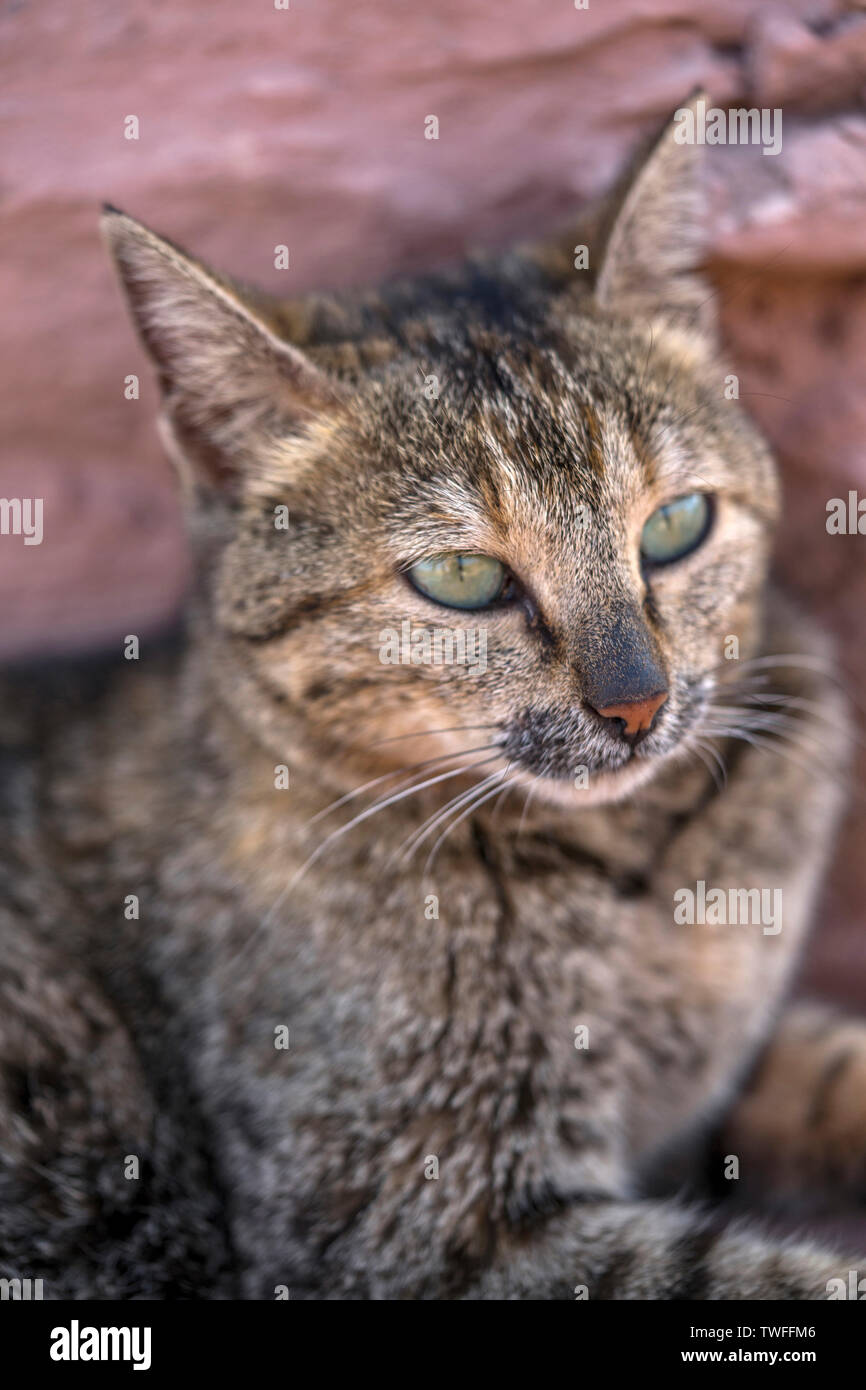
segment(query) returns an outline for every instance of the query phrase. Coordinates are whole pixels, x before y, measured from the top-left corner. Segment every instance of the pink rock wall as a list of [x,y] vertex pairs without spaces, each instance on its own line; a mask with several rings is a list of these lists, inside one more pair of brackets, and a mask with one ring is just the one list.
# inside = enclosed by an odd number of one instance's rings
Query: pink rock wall
[[[865,539],[826,536],[825,501],[866,483],[866,15],[835,0],[731,0],[719,6],[684,0],[592,0],[584,11],[565,0],[437,0],[436,6],[291,0],[289,10],[231,0],[79,0],[75,6],[6,5],[0,15],[0,103],[5,131],[0,232],[2,495],[45,498],[45,541],[37,548],[7,536],[0,546],[1,650],[47,652],[152,629],[174,609],[184,584],[185,558],[170,476],[154,438],[155,387],[133,338],[96,232],[97,204],[106,197],[223,267],[287,294],[320,284],[347,284],[448,259],[470,244],[502,244],[551,224],[608,184],[635,143],[702,82],[718,104],[783,108],[783,151],[774,159],[749,146],[714,149],[710,166],[717,208],[711,257],[741,395],[778,447],[787,482],[788,506],[779,563],[791,583],[841,637],[844,669],[857,699],[864,686]],[[829,886],[810,982],[866,1003],[864,812],[854,813]],[[124,400],[124,376],[141,375],[141,400]],[[291,270],[274,270],[273,247],[290,246]],[[427,114],[440,118],[440,140],[423,139]],[[129,115],[139,118],[140,139],[123,138]]]

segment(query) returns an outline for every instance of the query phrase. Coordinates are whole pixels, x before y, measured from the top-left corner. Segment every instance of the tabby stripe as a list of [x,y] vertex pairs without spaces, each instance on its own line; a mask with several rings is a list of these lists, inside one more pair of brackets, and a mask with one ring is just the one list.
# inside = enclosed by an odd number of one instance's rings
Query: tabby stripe
[[712,1255],[723,1231],[711,1225],[681,1237],[675,1245],[674,1253],[680,1273],[668,1296],[673,1301],[686,1301],[705,1300],[710,1297],[713,1289]]

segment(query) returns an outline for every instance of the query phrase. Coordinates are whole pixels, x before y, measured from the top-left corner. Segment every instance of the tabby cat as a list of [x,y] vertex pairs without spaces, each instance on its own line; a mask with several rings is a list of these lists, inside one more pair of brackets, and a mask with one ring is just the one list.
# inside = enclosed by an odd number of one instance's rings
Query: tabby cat
[[[723,1219],[724,1208],[666,1197],[657,1174],[716,1130],[715,1187],[768,1193],[827,1188],[862,1199],[866,1156],[866,1027],[785,1002],[838,816],[849,735],[822,641],[766,581],[779,493],[769,450],[725,388],[710,291],[698,275],[703,204],[696,152],[668,129],[612,198],[562,238],[377,291],[278,302],[221,278],[123,213],[107,208],[104,230],[163,393],[163,435],[180,475],[197,567],[182,637],[126,644],[106,663],[10,674],[5,681],[0,1013],[0,1270],[44,1281],[45,1297],[84,1299],[821,1299],[859,1260]],[[419,632],[447,638],[437,660],[414,645]]]

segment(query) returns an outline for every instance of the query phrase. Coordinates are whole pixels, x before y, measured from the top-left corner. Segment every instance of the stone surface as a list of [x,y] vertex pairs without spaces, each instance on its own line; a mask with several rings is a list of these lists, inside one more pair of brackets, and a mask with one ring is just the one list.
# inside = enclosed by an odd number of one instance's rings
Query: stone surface
[[[38,548],[7,537],[0,542],[1,650],[43,654],[153,630],[176,607],[187,569],[169,473],[152,434],[155,388],[133,339],[96,232],[97,204],[106,197],[225,268],[287,293],[320,284],[345,284],[449,259],[473,243],[496,245],[539,230],[607,186],[636,142],[702,82],[718,103],[783,108],[783,153],[773,159],[754,147],[716,148],[711,167],[716,212],[710,258],[743,397],[779,449],[789,504],[779,546],[781,568],[811,608],[839,634],[848,684],[864,705],[865,540],[825,535],[825,501],[854,487],[866,493],[866,20],[861,7],[832,0],[734,0],[710,7],[687,0],[590,0],[588,9],[515,0],[444,0],[421,8],[374,0],[358,8],[328,0],[291,0],[289,11],[225,0],[81,0],[73,7],[18,2],[0,11],[0,104],[5,134],[0,240],[2,496],[44,496],[46,538]],[[866,1005],[864,813],[855,812],[833,873],[808,980]],[[290,245],[291,271],[273,270],[273,247]],[[141,375],[141,400],[124,401],[123,378]],[[427,114],[440,117],[439,142],[422,138]],[[140,139],[124,140],[124,119],[138,116]]]

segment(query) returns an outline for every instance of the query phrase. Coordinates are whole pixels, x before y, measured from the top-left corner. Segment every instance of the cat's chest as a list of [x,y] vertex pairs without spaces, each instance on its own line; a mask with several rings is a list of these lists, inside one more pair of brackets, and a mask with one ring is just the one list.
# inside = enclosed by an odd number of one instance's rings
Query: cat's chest
[[588,865],[535,863],[532,872],[502,874],[498,863],[475,856],[444,862],[438,874],[352,883],[350,892],[338,876],[287,902],[265,926],[254,912],[212,951],[207,969],[179,1004],[194,1015],[201,1044],[191,1060],[239,1208],[262,1213],[262,1224],[284,1232],[304,1212],[323,1241],[356,1219],[384,1223],[407,1206],[472,1249],[492,1224],[509,1221],[549,1199],[551,1193],[620,1180],[625,1156],[619,1137],[629,1125],[635,1086],[650,1087],[655,1074],[662,1089],[677,1096],[677,1120],[698,1102],[714,1057],[705,1019],[688,1008],[687,984],[659,991],[636,944],[636,888],[612,881]]

